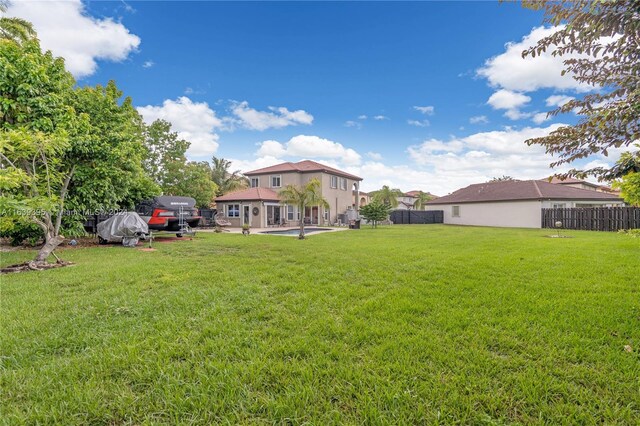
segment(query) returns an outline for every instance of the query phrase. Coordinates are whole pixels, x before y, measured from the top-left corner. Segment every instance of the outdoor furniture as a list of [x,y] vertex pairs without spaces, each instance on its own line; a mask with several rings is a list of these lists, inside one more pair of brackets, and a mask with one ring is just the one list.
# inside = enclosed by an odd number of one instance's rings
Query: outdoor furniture
[[223,228],[231,226],[233,224],[227,219],[226,219],[223,212],[219,212],[221,213],[216,214],[214,220],[217,232],[221,232],[224,230]]

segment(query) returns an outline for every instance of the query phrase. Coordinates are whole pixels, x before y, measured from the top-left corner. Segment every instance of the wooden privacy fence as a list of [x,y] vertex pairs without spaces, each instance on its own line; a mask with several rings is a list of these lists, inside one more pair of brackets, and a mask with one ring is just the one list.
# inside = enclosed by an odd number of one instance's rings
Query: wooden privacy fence
[[542,208],[542,228],[556,228],[555,224],[557,221],[562,222],[562,229],[588,230],[603,231],[615,231],[623,229],[633,229],[640,228],[640,207],[596,207],[592,208]]
[[443,223],[443,211],[441,210],[432,211],[410,210],[393,210],[390,215],[390,220],[395,224],[426,224]]

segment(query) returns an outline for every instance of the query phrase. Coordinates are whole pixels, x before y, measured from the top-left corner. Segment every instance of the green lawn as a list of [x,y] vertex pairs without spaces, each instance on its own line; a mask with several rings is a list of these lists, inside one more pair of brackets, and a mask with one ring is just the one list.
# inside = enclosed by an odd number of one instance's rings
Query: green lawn
[[[304,424],[637,424],[640,418],[640,240],[613,233],[569,232],[573,239],[543,238],[553,231],[398,225],[390,227],[309,236],[307,241],[278,236],[199,234],[195,240],[158,245],[154,253],[114,246],[59,251],[77,266],[48,271],[1,276],[0,422],[4,424]],[[2,253],[2,265],[30,258],[31,252]]]

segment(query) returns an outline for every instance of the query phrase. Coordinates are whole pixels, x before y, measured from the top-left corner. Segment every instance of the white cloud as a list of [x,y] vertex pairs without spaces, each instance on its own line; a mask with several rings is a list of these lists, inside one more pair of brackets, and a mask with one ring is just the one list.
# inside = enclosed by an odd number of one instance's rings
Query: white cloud
[[388,120],[390,119],[386,116],[382,115],[377,115],[372,118],[375,120],[380,121],[384,120]]
[[537,113],[533,115],[532,121],[537,124],[540,124],[546,121],[550,120],[550,118],[546,112],[540,112],[542,113]]
[[52,51],[54,55],[65,58],[66,68],[75,76],[79,78],[93,74],[97,68],[97,61],[102,60],[119,62],[125,60],[140,44],[140,38],[132,33],[122,24],[111,18],[95,18],[88,15],[83,4],[80,0],[62,1],[15,1],[11,3],[7,15],[19,17],[32,22],[40,40],[43,49]]
[[477,75],[487,78],[491,86],[498,87],[513,91],[529,92],[544,88],[552,88],[560,90],[572,90],[583,92],[591,90],[591,86],[577,81],[569,74],[561,75],[564,68],[563,61],[569,58],[575,58],[575,55],[558,56],[553,57],[550,50],[534,57],[522,58],[522,52],[535,44],[541,39],[556,32],[560,27],[536,27],[519,42],[510,42],[505,45],[505,52],[489,59],[485,62],[484,66],[477,70]]
[[347,127],[354,127],[360,129],[362,128],[362,123],[351,120],[349,120],[345,122],[344,126]]
[[312,115],[303,110],[290,111],[284,107],[269,107],[269,111],[259,111],[250,107],[247,101],[233,103],[231,111],[237,118],[239,124],[249,129],[261,131],[272,128],[280,128],[299,124],[310,125],[313,121]]
[[219,147],[218,136],[215,131],[223,127],[224,123],[209,106],[206,102],[194,102],[187,97],[181,97],[176,100],[165,100],[161,106],[148,105],[136,108],[148,124],[158,119],[163,119],[172,123],[172,130],[177,132],[180,137],[191,143],[188,153],[189,157],[207,157],[213,155]]
[[506,109],[505,116],[512,120],[517,120],[530,117],[530,113],[521,112],[519,108],[525,106],[532,98],[521,93],[510,91],[511,90],[500,89],[491,95],[487,102],[493,109]]
[[358,165],[361,161],[361,156],[354,150],[350,148],[345,148],[342,144],[316,136],[303,135],[299,135],[292,138],[286,143],[270,140],[262,142],[256,154],[260,157],[264,157],[269,156],[277,158],[287,157],[285,156],[304,158],[322,158],[339,160],[343,165]]
[[373,160],[377,161],[381,161],[383,158],[381,154],[376,152],[367,152],[366,155]]
[[483,115],[479,115],[481,116],[475,116],[470,118],[469,121],[472,124],[485,124],[489,123],[489,121],[487,117]]
[[501,89],[492,94],[488,100],[487,103],[495,109],[504,109],[508,110],[513,109],[517,109],[527,104],[532,98],[521,93],[515,92],[509,90]]
[[552,107],[559,107],[574,99],[576,99],[575,98],[571,96],[561,95],[552,95],[547,98],[545,102],[547,106]]
[[154,66],[156,64],[153,61],[149,60],[147,61],[145,61],[142,66],[144,67],[142,68],[150,68]]
[[365,114],[358,116],[358,119],[361,120],[366,120],[368,118],[367,115],[363,115]]
[[429,120],[410,120],[412,119],[406,121],[410,125],[416,126],[419,127],[426,127],[430,126],[430,124]]
[[[495,176],[509,175],[521,179],[537,179],[554,173],[548,166],[554,160],[544,152],[544,148],[538,145],[528,146],[523,142],[531,138],[545,136],[563,124],[554,124],[547,127],[529,127],[522,129],[507,129],[499,131],[482,132],[449,140],[429,139],[418,145],[410,146],[407,151],[410,157],[416,164],[415,168],[430,174],[433,178],[430,191],[442,195],[467,185],[486,181]],[[566,170],[561,168],[554,171]]]
[[435,110],[434,106],[414,106],[413,108],[418,111],[426,115],[433,115],[435,111]]

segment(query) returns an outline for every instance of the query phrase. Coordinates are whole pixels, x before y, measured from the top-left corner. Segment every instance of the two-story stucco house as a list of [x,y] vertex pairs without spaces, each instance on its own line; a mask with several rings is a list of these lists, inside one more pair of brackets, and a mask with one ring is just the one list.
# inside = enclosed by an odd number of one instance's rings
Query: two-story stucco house
[[[353,210],[357,212],[360,200],[357,196],[362,178],[310,160],[294,163],[288,162],[244,173],[250,181],[250,188],[216,197],[216,204],[219,212],[223,212],[233,226],[241,226],[246,223],[255,228],[282,225],[297,226],[302,219],[306,224],[327,225],[338,223],[339,216]],[[299,212],[297,206],[284,205],[279,201],[278,192],[288,185],[302,186],[315,177],[321,184],[321,194],[329,204],[329,209],[321,206],[306,207],[304,212]]]

